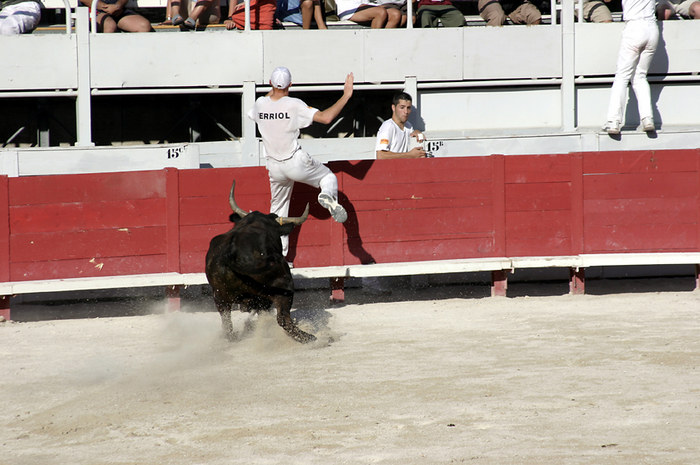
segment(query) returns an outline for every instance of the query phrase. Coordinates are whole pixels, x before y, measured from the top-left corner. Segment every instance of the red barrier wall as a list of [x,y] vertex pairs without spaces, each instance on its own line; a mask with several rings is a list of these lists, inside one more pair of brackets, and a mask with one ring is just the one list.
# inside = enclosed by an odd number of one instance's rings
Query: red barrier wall
[[[501,156],[404,160],[370,160],[329,164],[338,175],[341,201],[348,209],[350,219],[343,225],[333,222],[316,201],[317,190],[298,183],[295,187],[290,215],[300,215],[308,201],[311,205],[310,219],[292,234],[290,253],[297,267],[506,256],[550,256],[595,253],[700,251],[700,150],[672,150],[524,156]],[[0,218],[8,218],[0,224],[0,281],[12,281],[167,272],[202,272],[209,239],[230,228],[228,194],[232,179],[237,181],[236,200],[243,209],[269,211],[269,187],[264,167],[245,168],[154,171],[9,178],[0,176]]]

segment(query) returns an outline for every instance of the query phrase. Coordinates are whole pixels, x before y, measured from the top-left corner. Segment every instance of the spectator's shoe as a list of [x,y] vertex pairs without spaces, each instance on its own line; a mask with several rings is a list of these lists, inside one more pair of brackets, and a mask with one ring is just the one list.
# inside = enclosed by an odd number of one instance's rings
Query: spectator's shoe
[[171,24],[174,26],[178,26],[182,24],[183,24],[184,20],[182,16],[180,15],[176,15],[176,16],[172,18]]
[[642,129],[646,132],[651,132],[655,131],[655,127],[654,122],[652,117],[643,117],[641,121],[642,125]]
[[333,219],[337,222],[342,223],[347,220],[347,213],[343,206],[338,203],[336,199],[329,195],[321,192],[318,196],[318,201],[320,205],[329,210]]
[[183,22],[181,28],[182,26],[182,30],[186,30],[190,31],[195,30],[196,26],[196,21],[191,18],[189,18]]
[[616,135],[620,134],[621,128],[621,123],[618,121],[609,121],[607,122],[606,122],[602,129],[611,135]]

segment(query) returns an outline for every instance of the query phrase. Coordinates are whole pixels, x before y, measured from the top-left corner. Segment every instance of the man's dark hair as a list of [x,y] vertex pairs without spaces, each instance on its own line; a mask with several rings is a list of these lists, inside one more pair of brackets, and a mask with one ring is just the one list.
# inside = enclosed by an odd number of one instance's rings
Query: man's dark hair
[[392,102],[393,105],[397,105],[399,102],[399,100],[405,100],[411,102],[412,102],[412,98],[411,97],[408,93],[404,92],[399,92],[394,95]]

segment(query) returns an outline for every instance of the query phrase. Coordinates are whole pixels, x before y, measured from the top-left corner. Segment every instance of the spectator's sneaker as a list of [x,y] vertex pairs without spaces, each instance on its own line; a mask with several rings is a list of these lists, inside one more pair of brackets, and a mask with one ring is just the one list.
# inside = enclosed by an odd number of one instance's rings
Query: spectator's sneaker
[[655,126],[652,117],[643,117],[641,121],[643,130],[646,132],[651,132],[655,131]]
[[331,196],[321,192],[318,196],[318,201],[320,205],[329,210],[333,219],[337,222],[342,223],[347,220],[347,213],[345,209]]
[[616,135],[620,134],[621,128],[621,123],[618,121],[608,121],[603,127],[602,129],[607,132],[607,133],[612,135]]

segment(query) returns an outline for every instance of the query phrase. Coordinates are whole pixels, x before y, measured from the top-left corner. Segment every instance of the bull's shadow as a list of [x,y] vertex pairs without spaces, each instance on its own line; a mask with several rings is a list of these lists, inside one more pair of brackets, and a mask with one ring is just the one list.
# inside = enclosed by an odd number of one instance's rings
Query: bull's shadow
[[[346,231],[348,249],[353,256],[357,257],[361,264],[371,264],[376,262],[371,254],[364,248],[360,231],[360,227],[355,208],[351,200],[340,190],[337,199],[347,210],[348,218],[343,224]],[[310,215],[321,220],[331,220],[329,211],[324,208],[315,200],[319,190],[301,183],[295,183],[290,208],[290,216],[303,211],[306,202],[310,202]],[[329,166],[334,173],[342,172],[360,180],[364,178],[376,160],[362,160],[353,163],[346,161],[331,162]],[[288,259],[294,261],[296,254],[296,248],[302,227],[294,229],[290,236]]]

